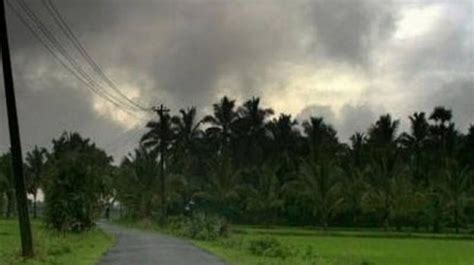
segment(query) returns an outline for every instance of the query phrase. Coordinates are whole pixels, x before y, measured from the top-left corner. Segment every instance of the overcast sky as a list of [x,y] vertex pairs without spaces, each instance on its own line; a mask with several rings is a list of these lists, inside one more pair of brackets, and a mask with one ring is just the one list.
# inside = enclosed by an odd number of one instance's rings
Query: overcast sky
[[[335,126],[341,140],[346,140],[354,131],[363,131],[382,114],[389,112],[407,125],[407,116],[416,110],[429,112],[436,104],[452,108],[458,128],[463,131],[474,121],[474,0],[409,0],[405,1],[369,0],[186,0],[53,0],[87,51],[126,95],[143,105],[166,104],[175,112],[185,106],[197,106],[201,114],[209,112],[211,104],[224,95],[237,99],[239,103],[253,96],[262,97],[263,104],[302,119],[312,115],[323,116]],[[131,116],[91,92],[48,53],[9,9],[8,20],[23,146],[27,151],[36,144],[48,146],[52,138],[58,137],[63,130],[79,131],[118,157],[130,151],[143,131],[144,121]],[[47,25],[70,50],[74,58],[79,58],[39,0],[25,0]],[[4,95],[2,87],[0,115],[0,151],[6,151],[9,145]]]

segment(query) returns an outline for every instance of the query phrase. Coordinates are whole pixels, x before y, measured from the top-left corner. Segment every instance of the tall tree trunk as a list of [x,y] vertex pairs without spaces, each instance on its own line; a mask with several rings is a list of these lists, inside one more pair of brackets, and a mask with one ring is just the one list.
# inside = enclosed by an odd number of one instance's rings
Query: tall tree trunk
[[35,193],[37,192],[33,193],[33,218],[36,219],[37,219],[37,193]]

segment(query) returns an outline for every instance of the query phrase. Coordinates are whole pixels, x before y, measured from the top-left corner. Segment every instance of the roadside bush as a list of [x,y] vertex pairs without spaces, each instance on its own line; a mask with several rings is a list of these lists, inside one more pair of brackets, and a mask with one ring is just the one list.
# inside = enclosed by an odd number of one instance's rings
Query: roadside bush
[[253,255],[270,257],[287,258],[291,254],[290,250],[274,237],[267,236],[262,238],[254,239],[249,242],[248,249]]
[[219,237],[223,237],[228,234],[229,226],[227,221],[223,218],[217,216],[211,215],[207,215],[203,213],[199,213],[191,217],[179,217],[169,218],[168,223],[168,229],[173,233],[179,236],[185,237],[193,239],[209,241],[218,239]]
[[48,177],[46,180],[44,189],[45,193],[45,221],[48,227],[63,232],[80,232],[89,229],[94,226],[94,221],[99,215],[101,208],[101,202],[102,196],[106,190],[104,180],[110,165],[111,158],[107,156],[105,152],[97,148],[86,139],[84,139],[77,133],[65,133],[57,140],[53,140],[53,150],[47,164],[48,172]]

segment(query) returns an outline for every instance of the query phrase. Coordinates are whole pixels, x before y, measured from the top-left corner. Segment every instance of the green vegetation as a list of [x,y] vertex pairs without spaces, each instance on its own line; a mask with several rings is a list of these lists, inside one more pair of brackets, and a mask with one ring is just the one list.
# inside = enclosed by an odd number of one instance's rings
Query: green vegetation
[[[196,108],[181,109],[177,115],[157,109],[157,118],[149,122],[137,148],[115,165],[110,156],[89,140],[76,133],[65,133],[53,141],[53,149],[35,148],[26,155],[28,191],[34,198],[40,188],[45,194],[44,218],[48,227],[61,231],[86,232],[103,212],[108,217],[112,207],[119,211],[120,217],[169,231],[180,236],[207,241],[199,244],[232,259],[244,253],[254,253],[242,264],[258,264],[251,260],[281,259],[290,264],[310,264],[314,261],[341,264],[372,262],[379,264],[404,264],[412,259],[420,264],[466,262],[466,246],[472,247],[471,241],[455,241],[423,238],[419,233],[452,233],[464,235],[473,234],[474,213],[474,124],[464,133],[457,129],[449,109],[437,106],[428,116],[423,112],[416,112],[409,116],[410,128],[409,132],[399,132],[400,121],[387,114],[381,116],[364,132],[355,132],[348,142],[338,138],[337,131],[321,117],[314,116],[299,122],[286,113],[273,117],[273,109],[262,107],[257,97],[237,105],[235,100],[224,97],[213,105],[212,113],[198,120]],[[280,230],[272,231],[272,237],[261,238],[256,232],[233,235],[225,239],[230,223],[270,226],[320,227],[330,234],[305,236],[306,230],[299,230],[286,234]],[[0,214],[10,217],[16,214],[9,153],[0,156]],[[331,231],[338,227],[377,230],[371,237],[361,237],[356,233],[349,237],[336,237]],[[407,232],[416,233],[416,239],[392,238]]]
[[59,231],[71,231],[78,232],[86,230],[93,226],[95,220],[102,210],[103,198],[108,189],[107,189],[104,181],[111,172],[110,164],[111,158],[107,156],[105,152],[95,147],[88,139],[84,139],[77,133],[68,134],[64,133],[59,139],[53,141],[53,150],[48,159],[47,166],[49,169],[48,176],[44,184],[45,196],[45,220],[47,225]]
[[[407,234],[401,234],[382,232],[326,232],[291,228],[287,229],[255,229],[245,228],[229,237],[215,241],[192,241],[198,246],[218,255],[233,265],[265,265],[269,264],[290,265],[294,264],[303,265],[370,265],[431,265],[435,264],[452,265],[471,265],[474,261],[472,253],[474,246],[474,241],[470,240],[455,239],[450,237],[434,236],[439,238],[435,239],[426,234],[412,237]],[[255,245],[259,248],[256,252]]]
[[0,220],[0,265],[58,265],[62,264],[75,265],[94,265],[99,259],[113,244],[113,239],[109,236],[97,229],[93,229],[87,232],[81,233],[59,233],[48,230],[41,224],[37,222],[33,222],[33,226],[35,249],[36,255],[34,259],[28,260],[23,260],[20,256],[20,240],[17,222],[12,220]]

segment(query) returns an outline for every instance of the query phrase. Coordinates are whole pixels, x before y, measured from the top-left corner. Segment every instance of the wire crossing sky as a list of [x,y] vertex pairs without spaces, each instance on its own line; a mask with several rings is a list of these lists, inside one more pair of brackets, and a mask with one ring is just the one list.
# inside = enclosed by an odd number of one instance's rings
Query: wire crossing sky
[[[175,114],[181,108],[196,106],[200,116],[212,111],[212,104],[225,94],[239,102],[254,96],[261,97],[263,105],[274,108],[276,113],[285,112],[301,119],[314,115],[323,116],[338,129],[340,139],[344,141],[354,132],[364,130],[380,115],[388,112],[402,121],[402,129],[407,129],[408,116],[415,111],[430,112],[435,105],[443,105],[452,109],[457,126],[463,131],[474,121],[474,0],[443,1],[439,0],[380,1],[376,0],[298,0],[294,1],[272,0],[251,1],[179,0],[174,1],[156,0],[78,0],[10,1],[22,15],[20,21],[12,9],[8,10],[15,81],[17,89],[21,130],[25,145],[46,145],[64,130],[79,131],[102,146],[145,121],[147,107],[163,103]],[[0,149],[6,150],[8,143],[5,109],[0,108]],[[135,140],[114,150],[114,155],[123,155],[135,145]],[[23,25],[22,20],[27,22],[29,29]]]

